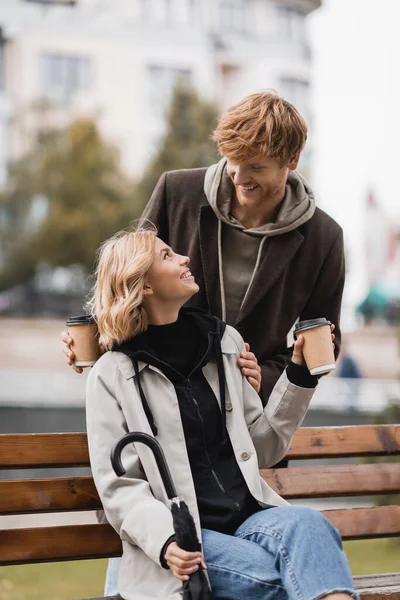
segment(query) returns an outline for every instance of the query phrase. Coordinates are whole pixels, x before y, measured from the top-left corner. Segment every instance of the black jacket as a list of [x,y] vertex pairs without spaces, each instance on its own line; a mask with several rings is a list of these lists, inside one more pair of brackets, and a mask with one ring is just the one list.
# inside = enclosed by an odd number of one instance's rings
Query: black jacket
[[[210,316],[201,310],[188,307],[181,309],[180,318],[190,318],[195,326],[194,330],[198,336],[196,343],[205,349],[204,353],[188,375],[183,375],[159,357],[156,348],[152,347],[150,337],[144,332],[113,349],[126,353],[131,359],[135,369],[142,402],[154,434],[157,435],[157,427],[154,421],[141,385],[137,361],[142,361],[159,368],[173,384],[177,395],[185,438],[196,494],[202,528],[206,528],[231,535],[247,517],[259,510],[260,506],[250,493],[237,463],[225,425],[225,380],[220,343],[225,328],[225,324],[215,317]],[[218,367],[220,404],[202,372],[202,368],[211,360],[215,360]]]
[[[278,378],[290,361],[292,351],[287,349],[286,336],[297,319],[304,320],[319,317],[325,317],[336,325],[335,334],[335,356],[338,355],[341,337],[339,323],[341,302],[345,275],[343,239],[342,229],[334,220],[317,207],[312,218],[295,230],[272,237],[264,245],[260,262],[253,284],[235,323],[231,323],[240,333],[258,359],[262,372],[262,399],[266,402]],[[177,252],[191,257],[190,268],[201,291],[191,298],[190,304],[204,309],[214,315],[222,316],[218,267],[218,220],[204,193],[204,181],[206,168],[166,172],[162,175],[142,216],[157,225],[159,237]]]

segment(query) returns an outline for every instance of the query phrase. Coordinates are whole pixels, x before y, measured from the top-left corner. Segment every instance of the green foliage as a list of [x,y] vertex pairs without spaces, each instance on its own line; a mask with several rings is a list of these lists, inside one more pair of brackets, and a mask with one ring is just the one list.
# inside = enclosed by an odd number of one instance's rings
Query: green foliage
[[[28,281],[34,275],[37,263],[43,262],[55,266],[81,265],[92,270],[96,250],[101,242],[119,229],[128,225],[131,220],[139,216],[139,211],[132,206],[130,184],[120,171],[118,151],[101,136],[94,121],[82,118],[74,121],[64,130],[39,130],[31,151],[10,166],[8,188],[0,198],[1,227],[3,267],[0,276],[0,290]],[[38,196],[46,203],[45,212],[39,222],[32,213],[34,198]]]
[[[182,84],[177,85],[168,114],[167,129],[159,150],[135,190],[120,170],[118,150],[103,139],[95,123],[89,119],[79,118],[62,130],[51,128],[51,108],[40,105],[34,107],[34,117],[42,121],[42,126],[37,128],[30,151],[17,161],[10,165],[8,187],[0,196],[0,291],[22,283],[26,283],[33,278],[38,264],[45,263],[54,266],[83,265],[88,271],[92,270],[96,250],[102,241],[137,218],[148,201],[159,177],[165,170],[206,166],[218,160],[214,143],[209,138],[217,119],[217,110],[212,104],[201,101],[194,90]],[[35,197],[47,203],[45,214],[40,220],[35,215]]]
[[218,113],[217,108],[212,104],[201,100],[194,89],[183,83],[178,83],[175,89],[167,118],[167,126],[166,133],[162,141],[158,152],[151,162],[138,186],[136,196],[143,207],[146,205],[158,180],[162,173],[169,170],[202,167],[215,163],[218,159],[215,143],[210,140],[210,136],[217,123]]

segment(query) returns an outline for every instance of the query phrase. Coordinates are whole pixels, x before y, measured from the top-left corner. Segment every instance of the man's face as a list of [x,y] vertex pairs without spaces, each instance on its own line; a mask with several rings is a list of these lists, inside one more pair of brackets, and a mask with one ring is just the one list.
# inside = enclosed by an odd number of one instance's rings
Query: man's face
[[264,205],[269,202],[274,204],[283,199],[285,192],[285,188],[288,174],[291,167],[296,168],[298,161],[293,161],[288,165],[281,167],[276,158],[268,158],[260,155],[246,162],[233,164],[228,158],[227,167],[227,171],[235,187],[237,200],[243,208],[248,208],[255,209]]

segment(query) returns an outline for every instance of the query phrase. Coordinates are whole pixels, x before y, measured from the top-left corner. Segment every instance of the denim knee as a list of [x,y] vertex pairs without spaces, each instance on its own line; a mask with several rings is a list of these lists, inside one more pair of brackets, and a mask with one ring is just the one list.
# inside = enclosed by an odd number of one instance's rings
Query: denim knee
[[318,510],[309,507],[298,506],[294,507],[290,507],[293,509],[292,519],[299,528],[305,527],[310,528],[317,533],[315,534],[329,532],[334,537],[338,544],[342,547],[342,542],[340,534],[338,530],[327,518],[323,513]]

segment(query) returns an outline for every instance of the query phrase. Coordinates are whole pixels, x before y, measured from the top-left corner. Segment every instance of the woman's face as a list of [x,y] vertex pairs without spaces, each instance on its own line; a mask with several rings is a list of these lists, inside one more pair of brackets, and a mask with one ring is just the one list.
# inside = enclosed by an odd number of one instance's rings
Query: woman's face
[[184,304],[192,295],[198,292],[199,288],[195,281],[194,277],[188,267],[190,260],[188,257],[174,253],[172,249],[160,239],[156,237],[153,262],[147,274],[146,281],[148,287],[145,290],[148,296],[148,300],[153,299],[157,299],[167,302],[176,302]]

